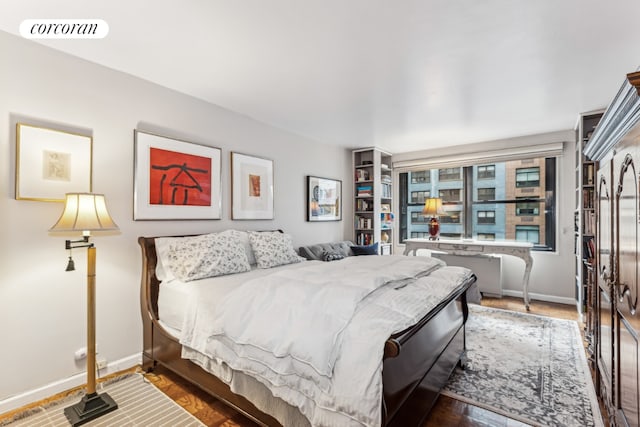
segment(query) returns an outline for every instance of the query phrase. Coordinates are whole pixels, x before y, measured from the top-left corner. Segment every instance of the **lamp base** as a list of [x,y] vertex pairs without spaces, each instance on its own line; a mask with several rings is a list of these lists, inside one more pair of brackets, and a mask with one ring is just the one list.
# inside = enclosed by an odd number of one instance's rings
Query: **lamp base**
[[100,394],[96,393],[92,393],[86,395],[77,403],[64,409],[65,415],[72,426],[79,426],[115,410],[119,407],[112,398],[106,393]]
[[429,240],[438,240],[439,238],[440,225],[438,220],[436,217],[432,217],[429,223]]

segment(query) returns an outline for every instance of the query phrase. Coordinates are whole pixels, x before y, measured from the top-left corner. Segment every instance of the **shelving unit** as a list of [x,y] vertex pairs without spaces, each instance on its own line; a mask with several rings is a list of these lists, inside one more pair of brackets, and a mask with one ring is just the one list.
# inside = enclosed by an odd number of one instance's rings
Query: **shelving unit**
[[363,245],[378,243],[379,253],[383,255],[387,255],[393,252],[392,246],[393,238],[394,215],[392,209],[393,188],[392,184],[391,154],[375,148],[353,150],[352,155],[352,160],[354,176],[354,240],[356,244]]
[[597,293],[594,273],[596,253],[595,237],[596,227],[596,172],[598,168],[597,162],[591,160],[583,154],[584,148],[603,114],[603,110],[580,114],[576,128],[576,146],[575,150],[576,162],[575,178],[576,182],[575,197],[574,229],[575,237],[575,291],[577,308],[582,320],[585,324],[585,337],[588,343],[588,350],[592,356],[591,361],[595,361],[595,341],[594,337],[596,326],[596,303]]

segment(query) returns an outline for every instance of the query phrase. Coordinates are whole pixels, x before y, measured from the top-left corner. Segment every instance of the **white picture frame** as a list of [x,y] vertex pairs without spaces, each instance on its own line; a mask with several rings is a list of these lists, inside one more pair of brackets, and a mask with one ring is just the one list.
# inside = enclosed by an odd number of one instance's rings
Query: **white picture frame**
[[222,208],[221,149],[136,130],[134,130],[134,220],[191,220],[220,219]]
[[235,152],[231,152],[232,212],[232,220],[274,219],[273,161],[271,160]]

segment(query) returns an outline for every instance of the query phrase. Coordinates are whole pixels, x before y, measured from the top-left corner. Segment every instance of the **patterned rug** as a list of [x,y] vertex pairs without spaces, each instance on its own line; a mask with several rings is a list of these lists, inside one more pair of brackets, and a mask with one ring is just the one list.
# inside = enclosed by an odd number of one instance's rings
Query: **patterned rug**
[[539,426],[604,426],[602,421],[577,322],[470,305],[470,314],[467,324],[467,346],[469,363],[466,369],[456,368],[442,394],[489,410],[528,424]]
[[[135,373],[99,384],[98,393],[106,392],[118,403],[118,409],[83,425],[87,427],[112,427],[116,426],[139,427],[206,427],[201,422],[177,404],[144,378],[142,374]],[[37,407],[15,415],[13,419],[0,422],[1,427],[69,427],[69,423],[64,414],[63,409],[68,406],[77,403],[84,392],[79,392],[41,407]]]

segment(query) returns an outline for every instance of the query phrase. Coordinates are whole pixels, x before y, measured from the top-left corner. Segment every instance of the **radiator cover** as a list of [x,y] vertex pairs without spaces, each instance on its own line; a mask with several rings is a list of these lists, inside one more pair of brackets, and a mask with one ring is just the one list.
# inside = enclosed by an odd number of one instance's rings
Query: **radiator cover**
[[449,265],[466,267],[472,270],[477,277],[477,285],[479,290],[482,294],[486,294],[492,296],[502,297],[502,291],[503,287],[502,280],[502,260],[501,256],[495,255],[478,255],[466,256],[445,254],[445,253],[432,252],[430,256],[443,260]]

